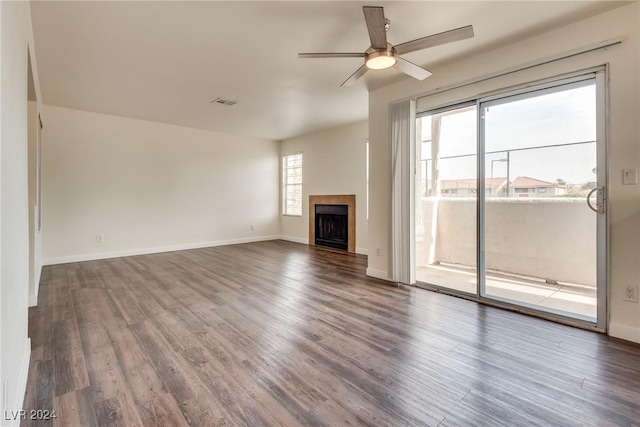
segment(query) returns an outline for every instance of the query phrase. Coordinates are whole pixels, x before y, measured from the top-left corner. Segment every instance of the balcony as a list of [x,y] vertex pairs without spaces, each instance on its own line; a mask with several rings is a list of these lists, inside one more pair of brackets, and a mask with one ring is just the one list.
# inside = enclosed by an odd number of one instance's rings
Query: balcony
[[[579,318],[596,319],[596,216],[587,206],[584,197],[497,197],[487,199],[485,205],[485,233],[486,293],[493,298],[517,301],[522,304],[565,313],[575,313]],[[439,287],[476,294],[476,197],[423,197],[421,209],[416,211],[416,254],[417,280]]]

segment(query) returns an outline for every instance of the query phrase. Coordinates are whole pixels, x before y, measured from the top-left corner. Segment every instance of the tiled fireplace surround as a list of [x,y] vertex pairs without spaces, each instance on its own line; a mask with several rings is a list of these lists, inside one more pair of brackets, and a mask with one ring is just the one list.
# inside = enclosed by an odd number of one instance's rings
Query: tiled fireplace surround
[[347,251],[350,253],[355,253],[356,237],[356,220],[355,195],[309,195],[309,245],[315,246],[315,205],[348,205],[348,247]]

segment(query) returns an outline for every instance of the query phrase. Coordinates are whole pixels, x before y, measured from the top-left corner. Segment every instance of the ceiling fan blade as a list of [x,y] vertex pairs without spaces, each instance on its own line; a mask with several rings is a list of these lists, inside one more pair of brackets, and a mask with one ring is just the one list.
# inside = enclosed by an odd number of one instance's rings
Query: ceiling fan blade
[[363,65],[355,71],[347,80],[340,85],[342,87],[347,87],[352,85],[365,74],[368,70],[369,69],[365,66],[367,65]]
[[399,55],[436,46],[469,38],[474,37],[473,27],[471,25],[432,35],[393,46]]
[[365,53],[346,52],[344,53],[298,53],[298,58],[345,58],[356,57],[361,58],[366,56]]
[[383,7],[363,6],[363,10],[367,28],[369,33],[372,49],[387,49],[387,40],[385,26],[385,20]]
[[402,58],[397,57],[397,63],[393,67],[412,77],[419,80],[423,80],[431,75],[432,73],[417,65],[413,63]]

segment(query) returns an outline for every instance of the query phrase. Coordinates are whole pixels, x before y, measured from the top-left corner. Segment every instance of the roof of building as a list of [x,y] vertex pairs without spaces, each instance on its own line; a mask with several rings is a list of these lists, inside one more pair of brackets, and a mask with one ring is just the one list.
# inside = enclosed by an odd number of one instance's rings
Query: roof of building
[[[452,189],[465,188],[476,189],[476,179],[452,179],[450,180],[441,180],[441,189]],[[506,183],[506,177],[496,177],[492,178],[485,178],[486,187],[498,187]]]
[[510,185],[514,188],[522,188],[543,187],[558,187],[558,184],[532,178],[525,176],[519,176],[512,181]]

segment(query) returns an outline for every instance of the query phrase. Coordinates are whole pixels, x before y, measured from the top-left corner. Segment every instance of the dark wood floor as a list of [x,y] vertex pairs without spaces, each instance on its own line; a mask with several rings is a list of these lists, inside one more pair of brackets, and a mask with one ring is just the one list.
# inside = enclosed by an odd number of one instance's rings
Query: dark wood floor
[[30,311],[30,333],[33,351],[24,409],[55,410],[56,421],[24,421],[23,425],[108,426],[342,425],[407,426],[640,426],[640,347],[593,333],[415,288],[399,288],[365,276],[366,257],[337,253],[280,240],[231,246],[45,267],[38,306]]

